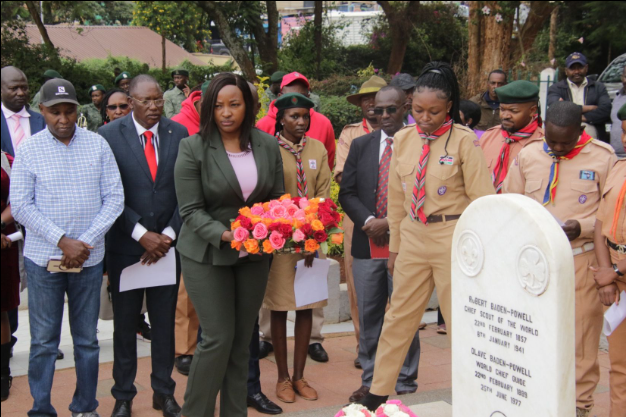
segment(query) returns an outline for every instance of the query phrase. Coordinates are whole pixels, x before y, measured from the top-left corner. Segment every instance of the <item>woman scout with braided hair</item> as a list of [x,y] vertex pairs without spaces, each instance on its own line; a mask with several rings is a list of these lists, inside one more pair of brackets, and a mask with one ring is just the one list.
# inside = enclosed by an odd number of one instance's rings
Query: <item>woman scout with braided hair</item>
[[[278,373],[277,389],[276,393],[279,400],[289,403],[294,402],[296,393],[305,400],[317,400],[317,393],[303,377],[303,373],[308,351],[312,325],[312,309],[322,307],[328,304],[326,300],[309,305],[296,307],[294,285],[297,262],[305,258],[305,266],[311,266],[315,256],[306,256],[299,254],[275,254],[271,266],[263,307],[271,311],[271,331]],[[310,123],[310,109],[315,105],[310,99],[298,93],[286,93],[273,102],[277,109],[275,136],[279,146],[283,162],[285,192],[292,196],[311,199],[320,197],[329,199],[331,178],[327,152],[322,142],[306,136]],[[287,362],[287,341],[286,328],[287,312],[296,310],[294,361],[293,374],[290,378]]]
[[477,198],[495,193],[483,153],[474,143],[476,136],[472,130],[462,125],[459,112],[459,91],[457,79],[451,67],[447,63],[431,62],[425,66],[417,81],[411,111],[416,123],[405,127],[394,136],[394,150],[389,177],[388,221],[390,228],[390,251],[389,268],[393,276],[394,290],[379,341],[373,380],[370,392],[360,403],[373,411],[393,392],[397,378],[413,337],[418,328],[432,291],[436,286],[441,308],[450,336],[453,330],[451,314],[451,247],[453,233],[458,219],[468,205]]

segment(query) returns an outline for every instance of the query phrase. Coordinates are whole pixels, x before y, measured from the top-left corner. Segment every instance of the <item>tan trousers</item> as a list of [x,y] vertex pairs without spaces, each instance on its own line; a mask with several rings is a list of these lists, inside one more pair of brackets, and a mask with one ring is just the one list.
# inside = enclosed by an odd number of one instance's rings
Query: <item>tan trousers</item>
[[[310,344],[323,343],[324,339],[321,332],[324,322],[324,317],[323,308],[317,308],[313,310],[312,332],[311,333]],[[260,340],[270,343],[272,342],[271,335],[271,310],[261,308],[259,314],[259,318]]]
[[346,279],[350,308],[351,317],[353,322],[357,344],[356,351],[359,352],[359,339],[360,335],[359,326],[359,322],[358,305],[356,291],[354,283],[353,267],[353,258],[351,254],[351,250],[354,224],[346,215],[343,220],[342,226],[344,229],[344,263]]
[[[621,417],[626,416],[626,322],[624,322],[607,338],[609,343],[610,375],[610,396],[611,402],[610,417]],[[616,263],[625,258],[626,255],[621,255],[611,249],[611,254],[612,262]],[[620,293],[626,290],[626,278],[622,277],[622,280],[616,282],[618,286]],[[621,298],[619,302],[624,303],[626,299]]]
[[175,357],[187,355],[193,356],[196,349],[199,326],[199,320],[191,300],[188,296],[184,281],[185,280],[181,279],[179,288],[175,320]]
[[599,344],[603,321],[603,307],[599,299],[594,279],[593,273],[588,267],[593,266],[598,266],[594,250],[574,257],[576,275],[575,280],[575,334],[576,346],[575,350],[576,358],[576,408],[591,409],[594,404],[593,394],[599,381],[600,375],[598,356]]
[[408,216],[403,221],[400,228],[401,242],[399,254],[396,260],[393,278],[393,290],[389,309],[385,315],[384,323],[378,346],[373,381],[370,392],[380,396],[393,394],[397,379],[414,336],[417,331],[434,288],[436,287],[441,311],[447,325],[448,337],[451,338],[452,331],[451,308],[451,244],[456,221],[433,223],[426,226],[418,222],[412,222]]

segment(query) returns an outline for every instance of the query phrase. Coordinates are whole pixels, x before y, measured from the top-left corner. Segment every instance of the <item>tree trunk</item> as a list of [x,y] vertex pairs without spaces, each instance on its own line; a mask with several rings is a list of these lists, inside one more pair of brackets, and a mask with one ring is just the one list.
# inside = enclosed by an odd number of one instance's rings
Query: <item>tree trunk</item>
[[556,61],[555,56],[556,46],[557,30],[558,20],[559,6],[556,6],[551,13],[550,24],[550,28],[549,37],[550,35],[549,44],[548,57],[552,67],[556,69]]
[[166,51],[166,38],[164,34],[162,34],[161,47],[162,45],[162,72],[165,73],[167,72]]
[[[511,45],[513,26],[513,15],[503,15],[504,20],[500,23],[496,22],[495,16],[499,13],[503,14],[496,1],[488,1],[484,2],[470,2],[468,68],[468,80],[466,88],[466,95],[470,96],[485,90],[485,83],[489,73],[495,69],[508,70],[510,65]],[[481,10],[485,5],[490,8],[490,14],[485,16]]]
[[409,39],[414,26],[414,21],[418,14],[420,1],[397,2],[381,1],[377,1],[383,10],[387,19],[391,33],[392,45],[391,53],[387,69],[387,73],[392,75],[401,71]]
[[321,71],[322,49],[322,11],[323,1],[315,1],[314,18],[314,38],[316,57],[316,77],[319,81],[321,78]]
[[520,48],[515,48],[516,53],[512,60],[517,61],[522,58],[526,51],[531,49],[537,36],[543,27],[547,19],[551,14],[555,7],[553,2],[539,1],[532,1],[530,4],[530,10],[526,21],[519,31],[519,36]]
[[39,12],[36,6],[33,1],[25,1],[26,5],[31,16],[31,17],[37,26],[42,38],[44,44],[50,49],[54,49],[54,46],[40,17]]
[[219,2],[207,1],[197,1],[198,6],[209,14],[218,28],[224,43],[228,48],[232,56],[239,66],[246,79],[252,82],[257,81],[257,77],[255,69],[245,49],[242,41],[231,26],[227,18],[219,7]]
[[267,73],[272,73],[278,69],[278,56],[277,52],[278,46],[278,34],[279,16],[276,1],[266,1],[267,14],[268,18],[268,30],[266,33],[263,25],[263,21],[259,18],[255,18],[248,21],[250,27],[251,33],[256,41],[261,63]]

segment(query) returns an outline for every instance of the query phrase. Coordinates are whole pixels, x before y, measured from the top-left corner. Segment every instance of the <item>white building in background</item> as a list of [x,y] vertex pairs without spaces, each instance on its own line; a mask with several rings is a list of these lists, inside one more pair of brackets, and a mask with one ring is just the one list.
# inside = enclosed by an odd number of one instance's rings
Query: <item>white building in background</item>
[[370,40],[370,36],[373,27],[383,13],[382,11],[345,12],[337,11],[330,11],[324,15],[324,24],[328,24],[343,25],[342,29],[338,30],[337,37],[342,43],[345,46],[361,44],[367,44]]

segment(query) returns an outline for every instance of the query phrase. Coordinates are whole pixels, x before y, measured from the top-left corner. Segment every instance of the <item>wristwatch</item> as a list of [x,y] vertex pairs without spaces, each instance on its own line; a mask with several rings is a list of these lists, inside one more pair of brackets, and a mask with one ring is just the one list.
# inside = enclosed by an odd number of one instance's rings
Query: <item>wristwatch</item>
[[625,274],[620,271],[617,265],[618,264],[613,264],[612,266],[614,270],[619,277],[623,277]]
[[3,221],[0,222],[1,230],[2,231],[4,231],[6,227],[6,223]]

